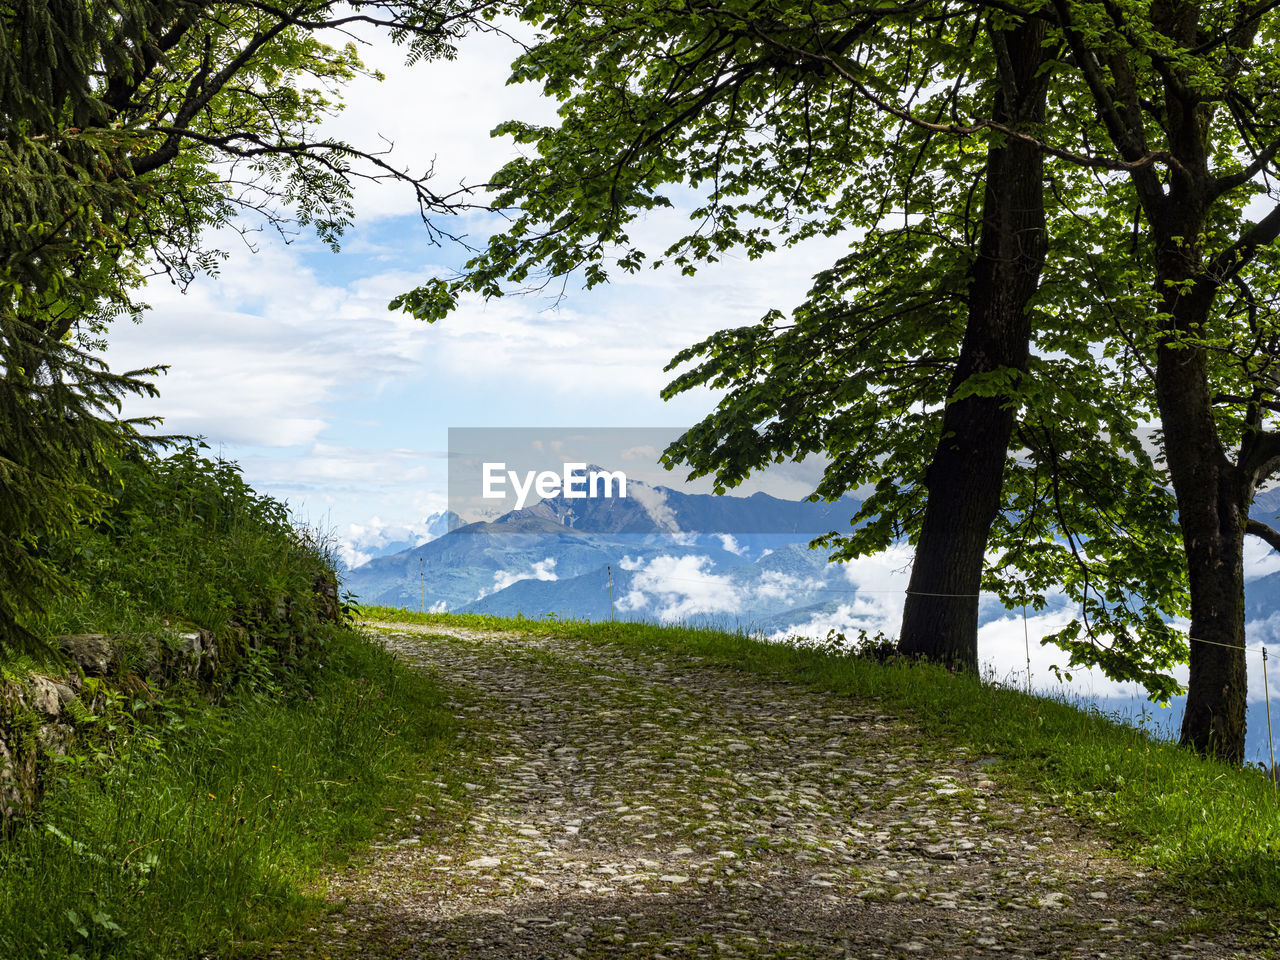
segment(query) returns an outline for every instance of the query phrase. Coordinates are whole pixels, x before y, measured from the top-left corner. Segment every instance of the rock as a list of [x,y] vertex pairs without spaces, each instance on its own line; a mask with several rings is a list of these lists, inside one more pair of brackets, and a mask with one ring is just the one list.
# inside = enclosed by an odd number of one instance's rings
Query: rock
[[110,638],[101,634],[83,634],[58,637],[58,642],[62,649],[85,676],[94,677],[106,677],[110,671],[115,655],[114,647]]
[[[13,736],[14,731],[11,726],[7,728],[0,711],[0,824],[27,813],[39,797],[39,783],[37,775],[37,753],[32,744],[17,736]],[[0,701],[0,709],[5,705]]]
[[49,718],[56,718],[61,715],[63,701],[59,694],[58,685],[49,678],[38,675],[33,675],[26,679],[30,687],[29,706],[38,712]]
[[218,664],[218,649],[212,633],[202,628],[190,628],[177,633],[176,643],[166,665],[166,672],[192,679],[210,678],[216,671]]
[[502,862],[501,858],[490,856],[484,856],[463,863],[465,867],[475,869],[494,869],[500,866]]

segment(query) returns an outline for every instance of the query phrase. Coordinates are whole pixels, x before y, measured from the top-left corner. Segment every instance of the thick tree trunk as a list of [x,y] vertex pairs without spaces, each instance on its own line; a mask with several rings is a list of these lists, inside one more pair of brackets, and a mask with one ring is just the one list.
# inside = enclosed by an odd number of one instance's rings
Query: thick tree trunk
[[[1164,344],[1157,353],[1157,392],[1171,477],[1177,499],[1188,569],[1191,601],[1190,670],[1186,708],[1181,731],[1181,744],[1236,764],[1243,762],[1246,714],[1246,687],[1243,540],[1255,483],[1247,470],[1228,461],[1214,424],[1207,355],[1202,348]],[[1207,292],[1169,304],[1176,329],[1194,329],[1196,318],[1207,317],[1213,294]]]
[[1237,507],[1222,503],[1223,529],[1200,531],[1199,523],[1183,521],[1183,531],[1188,540],[1192,605],[1188,694],[1180,742],[1202,754],[1212,755],[1233,764],[1243,763],[1246,728],[1246,675],[1242,547],[1243,513]]
[[[947,404],[938,446],[926,474],[927,499],[898,639],[901,652],[968,669],[977,668],[978,595],[988,534],[1002,502],[1003,472],[1016,415],[1008,398],[970,396]],[[1007,369],[1023,373],[1027,370],[1031,324],[1026,305],[1037,289],[1046,251],[1042,153],[1017,139],[988,149],[982,226],[977,260],[972,270],[967,328],[948,396],[952,397],[971,376]],[[1009,55],[993,107],[995,120],[1016,126],[1040,120],[1044,115],[1045,87],[1041,76],[1043,26],[1031,21],[993,38]]]

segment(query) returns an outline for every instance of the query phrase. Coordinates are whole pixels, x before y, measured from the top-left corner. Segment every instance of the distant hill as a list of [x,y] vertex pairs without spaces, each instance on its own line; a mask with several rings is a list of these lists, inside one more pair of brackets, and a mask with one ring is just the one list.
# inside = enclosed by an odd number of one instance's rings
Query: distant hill
[[[364,602],[416,608],[524,613],[587,611],[608,615],[607,570],[612,567],[618,589],[631,584],[631,574],[662,558],[689,559],[717,575],[790,545],[806,545],[814,536],[847,526],[861,503],[848,497],[835,503],[783,500],[763,494],[741,497],[689,494],[632,481],[626,498],[568,499],[558,495],[490,521],[460,525],[455,515],[453,529],[434,540],[375,557],[346,573],[344,586]],[[806,568],[826,569],[826,553],[817,553],[804,561]],[[598,607],[592,583],[605,585],[604,608]]]
[[[412,608],[591,619],[688,619],[729,627],[742,626],[770,634],[829,617],[860,598],[839,567],[828,563],[828,552],[807,547],[813,536],[846,527],[861,504],[850,497],[834,503],[781,500],[764,494],[742,497],[689,494],[633,482],[626,499],[547,499],[488,522],[465,524],[456,516],[436,515],[437,531],[451,522],[455,528],[428,542],[386,551],[345,574],[346,587],[365,602]],[[1280,571],[1249,580],[1246,591],[1247,614],[1254,631],[1280,609]],[[1280,512],[1280,488],[1258,494],[1254,515],[1272,521]],[[981,605],[980,622],[984,624],[1006,613],[992,598]],[[699,610],[683,615],[692,598],[702,600]],[[864,595],[860,601],[870,604],[878,598]]]

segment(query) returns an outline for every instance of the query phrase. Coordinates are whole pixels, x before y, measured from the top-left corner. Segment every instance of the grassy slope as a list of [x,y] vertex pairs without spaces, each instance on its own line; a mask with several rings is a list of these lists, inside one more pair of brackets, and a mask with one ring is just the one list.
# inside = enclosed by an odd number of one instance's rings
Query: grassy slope
[[58,765],[57,782],[38,814],[0,844],[0,957],[167,958],[237,954],[237,943],[286,936],[322,909],[321,900],[305,891],[327,866],[360,849],[405,806],[425,811],[441,796],[436,783],[465,774],[453,716],[444,708],[442,691],[421,674],[397,665],[387,653],[348,630],[334,628],[322,655],[325,662],[279,688],[267,673],[257,689],[244,689],[216,708],[177,699],[148,706],[144,723],[131,720],[131,705],[122,703],[107,721],[118,727],[99,758],[82,755]]
[[1015,788],[1021,785],[1048,795],[1076,815],[1096,823],[1123,854],[1161,869],[1168,879],[1208,906],[1255,912],[1273,921],[1280,898],[1280,807],[1272,783],[1256,770],[1232,768],[1202,759],[1142,731],[1060,700],[1038,697],[922,665],[884,665],[724,632],[628,623],[585,623],[424,614],[381,608],[363,608],[362,617],[555,634],[670,653],[692,653],[723,664],[842,695],[873,698],[915,720],[932,733],[1002,759],[996,775]]
[[[362,847],[406,806],[426,813],[435,803],[460,800],[439,796],[439,785],[469,774],[456,720],[444,705],[444,691],[419,672],[400,667],[381,647],[332,622],[337,613],[326,585],[337,582],[324,540],[293,526],[285,505],[250,489],[234,463],[204,459],[193,444],[161,456],[140,453],[119,462],[119,485],[105,509],[41,546],[63,580],[44,584],[43,612],[28,624],[38,638],[78,632],[114,633],[127,655],[129,635],[163,636],[165,623],[194,624],[213,632],[219,649],[218,674],[197,690],[179,680],[163,690],[123,668],[110,682],[86,681],[83,699],[96,713],[75,702],[66,710],[78,732],[69,754],[42,757],[45,796],[34,814],[0,837],[0,958],[182,958],[235,955],[244,943],[288,935],[324,906],[308,889],[329,864]],[[0,644],[0,676],[20,677],[40,669],[56,676],[68,668],[47,649],[34,658]],[[32,745],[37,719],[26,713],[7,720],[7,740]]]

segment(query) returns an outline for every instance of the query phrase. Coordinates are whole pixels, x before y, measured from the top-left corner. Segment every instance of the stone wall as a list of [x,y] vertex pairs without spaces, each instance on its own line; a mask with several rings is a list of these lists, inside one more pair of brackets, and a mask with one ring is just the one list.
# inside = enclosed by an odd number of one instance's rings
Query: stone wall
[[223,645],[208,630],[196,627],[174,627],[161,636],[120,636],[88,634],[59,637],[57,642],[66,658],[67,670],[54,674],[0,672],[0,827],[32,810],[40,800],[45,772],[52,756],[64,754],[92,726],[84,722],[87,717],[103,713],[110,692],[149,698],[176,684],[189,684],[207,692],[228,681],[244,661],[242,650],[272,647],[285,668],[312,654],[311,642],[304,640],[316,623],[339,623],[343,617],[336,578],[329,574],[318,576],[308,598],[278,598],[240,623],[230,623],[224,635],[231,638]]
[[84,726],[82,718],[102,712],[109,691],[148,696],[183,680],[207,687],[213,684],[219,669],[218,649],[210,632],[194,627],[161,637],[116,637],[94,634],[60,637],[58,643],[70,662],[67,671],[57,674],[0,675],[0,825],[26,813],[38,803],[42,791],[43,772],[51,756],[65,754]]

